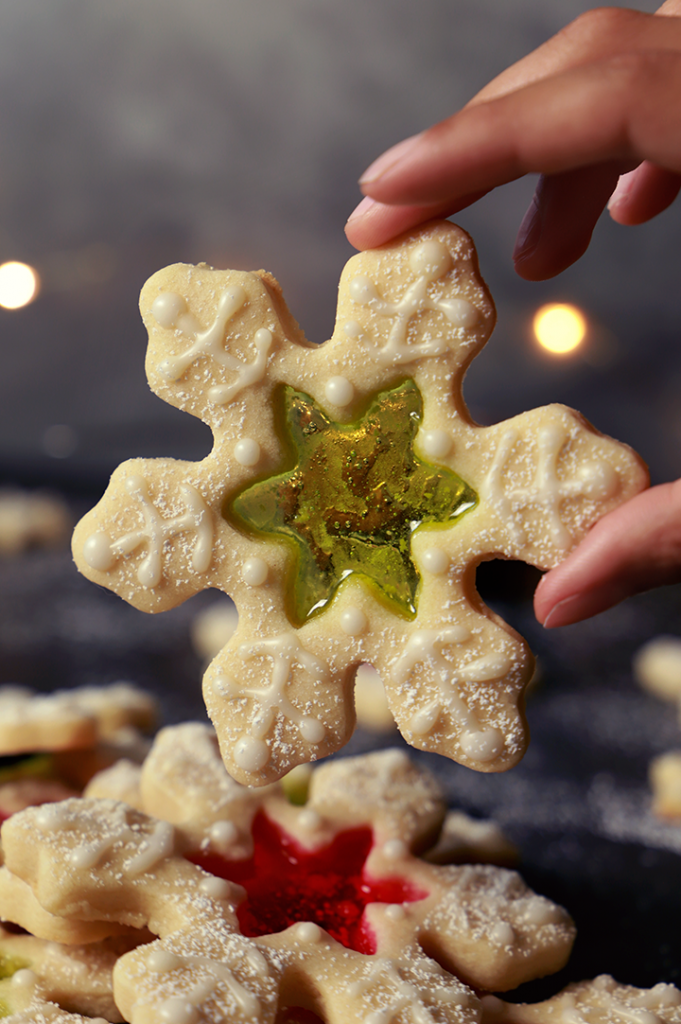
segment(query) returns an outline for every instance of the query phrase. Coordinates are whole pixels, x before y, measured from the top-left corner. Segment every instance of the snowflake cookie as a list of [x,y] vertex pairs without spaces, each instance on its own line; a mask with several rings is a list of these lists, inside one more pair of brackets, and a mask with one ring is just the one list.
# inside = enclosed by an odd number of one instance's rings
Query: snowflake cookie
[[473,243],[462,230],[446,222],[434,222],[396,242],[352,257],[341,277],[336,327],[332,339],[320,347],[305,341],[271,275],[176,265],[154,274],[141,293],[141,312],[150,336],[146,375],[158,396],[209,424],[216,440],[212,453],[200,463],[136,458],[118,467],[101,502],[75,529],[73,551],[79,570],[145,611],[162,612],[204,588],[216,587],[233,596],[239,616],[236,632],[204,673],[204,696],[229,772],[251,786],[273,781],[297,764],[327,755],[346,742],[354,726],[352,685],[359,664],[372,663],[385,683],[390,708],[407,742],[484,771],[506,770],[521,758],[527,741],[521,694],[532,673],[532,657],[521,638],[483,605],[475,589],[475,566],[492,557],[522,559],[545,569],[558,563],[599,517],[646,486],[646,470],[630,449],[600,434],[575,412],[553,404],[487,428],[472,423],[460,391],[465,370],[492,332],[494,306],[479,276]]
[[112,970],[118,957],[133,947],[134,943],[117,939],[89,945],[68,947],[27,935],[14,935],[0,927],[0,1018],[8,1024],[40,1024],[97,1020],[114,1024],[123,1020],[113,1000]]
[[[223,826],[230,803],[235,813],[234,845],[242,854],[234,860],[226,830],[209,829],[198,848],[194,822],[188,832],[115,800],[76,799],[21,812],[3,824],[2,837],[8,867],[30,886],[47,913],[82,922],[100,921],[149,928],[158,938],[120,956],[113,970],[114,1002],[128,1024],[199,1024],[203,1022],[270,1024],[282,1008],[303,1008],[330,1023],[361,1020],[376,1024],[477,1024],[480,1017],[479,991],[503,990],[563,966],[574,938],[573,924],[561,908],[530,891],[515,872],[485,865],[434,866],[417,855],[436,841],[445,806],[435,779],[410,763],[404,752],[392,750],[362,757],[334,761],[314,770],[308,804],[298,808],[284,800],[279,786],[244,793],[239,804],[234,781],[206,785],[198,818],[221,805]],[[176,777],[173,798],[196,791],[196,768],[206,754],[199,754],[187,778]],[[249,854],[243,855],[243,828],[248,816]]]
[[650,989],[642,989],[618,983],[609,975],[602,975],[591,981],[572,984],[556,996],[537,1004],[511,1004],[491,995],[482,998],[483,1007],[482,1024],[545,1024],[552,1021],[568,1024],[681,1024],[681,992],[672,984],[661,983]]

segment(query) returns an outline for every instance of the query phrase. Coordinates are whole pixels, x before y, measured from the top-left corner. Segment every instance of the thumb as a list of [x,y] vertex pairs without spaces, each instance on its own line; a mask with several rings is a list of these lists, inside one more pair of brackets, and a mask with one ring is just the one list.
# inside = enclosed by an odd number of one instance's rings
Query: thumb
[[657,586],[681,582],[681,480],[646,490],[602,518],[568,557],[543,577],[535,593],[534,606],[537,619],[547,628],[571,624],[606,610],[629,596]]

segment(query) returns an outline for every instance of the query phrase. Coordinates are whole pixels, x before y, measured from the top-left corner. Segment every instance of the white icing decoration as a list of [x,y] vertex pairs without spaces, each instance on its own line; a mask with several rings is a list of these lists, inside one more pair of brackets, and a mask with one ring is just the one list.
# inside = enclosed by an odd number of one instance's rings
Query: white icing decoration
[[446,431],[439,429],[430,430],[428,431],[421,429],[418,434],[416,439],[417,443],[428,457],[436,459],[442,459],[449,453],[452,447],[453,440],[451,435]]
[[36,988],[38,977],[34,971],[28,968],[22,968],[11,974],[11,986],[20,989],[28,990]]
[[215,320],[205,331],[201,331],[199,321],[188,311],[186,300],[181,296],[174,293],[161,293],[150,309],[160,325],[168,329],[174,327],[192,342],[187,350],[179,356],[165,359],[158,366],[158,371],[171,381],[177,381],[198,358],[205,356],[211,359],[227,370],[236,372],[237,378],[233,383],[214,386],[208,390],[209,401],[222,406],[232,401],[240,391],[263,378],[266,368],[268,354],[273,340],[272,332],[266,328],[259,329],[254,336],[255,358],[251,364],[242,362],[225,350],[224,344],[228,321],[247,303],[247,294],[241,286],[235,284],[221,296]]
[[84,559],[91,568],[100,571],[109,571],[119,558],[130,554],[142,545],[147,545],[147,553],[138,567],[137,576],[140,583],[146,588],[154,588],[160,583],[162,575],[162,558],[165,541],[181,533],[190,532],[195,534],[191,562],[193,570],[198,573],[204,573],[208,568],[212,557],[213,523],[210,511],[196,488],[188,484],[181,484],[180,493],[187,510],[186,514],[164,519],[150,500],[147,481],[139,474],[132,474],[124,480],[126,491],[140,503],[143,516],[143,524],[141,528],[112,541],[103,533],[95,533],[86,540],[83,549]]
[[496,945],[507,947],[513,944],[515,940],[515,933],[512,927],[508,922],[503,921],[499,921],[495,923],[490,932],[490,940]]
[[259,557],[252,557],[245,561],[242,568],[242,579],[247,585],[255,587],[261,586],[267,579],[269,567],[266,561]]
[[[146,873],[156,866],[159,862],[172,856],[174,852],[174,828],[170,823],[163,821],[155,821],[151,835],[132,830],[126,823],[116,832],[96,842],[82,844],[73,848],[69,855],[70,862],[79,869],[90,869],[97,865],[104,855],[122,843],[131,842],[135,844],[136,850],[128,861],[124,863],[121,870],[126,877],[134,877]],[[71,822],[64,816],[49,817],[41,812],[36,817],[36,823],[42,829],[56,831],[69,829]]]
[[356,607],[348,607],[341,615],[340,620],[341,628],[347,635],[356,636],[364,633],[368,626],[368,620],[364,612],[360,609]]
[[319,942],[322,936],[322,930],[319,926],[312,922],[302,922],[294,925],[294,932],[296,941],[302,942],[306,944],[311,944]]
[[440,698],[423,705],[410,719],[409,728],[418,735],[426,735],[436,723],[442,710],[446,708],[462,727],[463,735],[460,742],[465,753],[473,759],[484,762],[495,758],[503,747],[503,735],[496,730],[483,728],[456,689],[457,679],[481,682],[500,677],[495,673],[502,665],[504,656],[494,654],[486,656],[455,671],[455,666],[445,658],[438,649],[439,645],[465,642],[471,638],[471,632],[465,627],[457,625],[437,630],[419,630],[412,633],[403,653],[394,664],[394,679],[403,684],[418,663],[428,663],[432,669],[436,684],[440,692]]
[[334,376],[327,381],[325,387],[325,395],[328,401],[333,405],[339,407],[344,407],[350,404],[354,397],[354,388],[351,382],[346,378],[342,376]]
[[153,973],[167,973],[182,966],[183,962],[181,957],[161,947],[157,947],[149,952],[146,958],[146,965]]
[[[432,1008],[424,1006],[419,990],[400,975],[400,968],[408,971],[409,965],[398,960],[375,957],[365,977],[348,985],[347,992],[351,999],[366,996],[373,997],[371,1002],[378,1001],[383,1008],[364,1013],[362,1018],[363,1024],[391,1024],[395,1021],[403,1019],[404,1011],[408,1013],[414,1024],[433,1024],[444,1019],[437,1006]],[[468,991],[452,987],[439,986],[433,989],[432,994],[440,1004],[467,1006],[469,1001]]]
[[361,325],[357,321],[351,320],[345,323],[343,329],[346,336],[352,339],[357,339],[361,337],[362,333]]
[[400,904],[391,904],[386,907],[385,914],[390,920],[396,922],[405,919],[407,915],[404,907]]
[[218,877],[209,877],[202,880],[199,886],[201,892],[214,900],[223,900],[228,899],[231,895],[231,887],[227,881]]
[[438,241],[430,240],[417,247],[410,256],[410,267],[417,276],[416,282],[409,286],[400,301],[390,303],[379,295],[375,283],[365,276],[358,276],[349,284],[350,298],[359,305],[370,305],[373,314],[380,317],[389,317],[395,320],[386,344],[375,352],[378,362],[383,365],[408,363],[421,358],[437,356],[446,351],[450,343],[449,338],[444,335],[413,344],[408,341],[409,321],[416,315],[428,310],[442,313],[454,327],[467,329],[479,321],[479,311],[469,302],[461,297],[445,298],[432,298],[428,292],[429,284],[445,276],[452,267],[451,257],[446,247]]
[[320,815],[313,809],[309,808],[305,808],[298,814],[297,821],[300,827],[306,831],[314,831],[320,827],[322,820]]
[[268,745],[264,740],[249,736],[243,735],[236,742],[233,753],[236,764],[245,771],[252,772],[258,771],[266,765],[271,757]]
[[534,896],[529,899],[526,904],[523,915],[524,920],[529,924],[541,927],[546,925],[559,923],[565,921],[565,915],[561,908],[547,900],[539,896]]
[[[240,983],[225,964],[202,956],[181,956],[181,966],[190,970],[198,968],[201,972],[208,970],[210,975],[203,979],[181,997],[173,997],[165,1001],[159,1008],[162,1019],[170,1024],[190,1024],[199,1019],[198,1008],[214,991],[217,985],[221,983],[226,985],[241,1011],[246,1018],[255,1018],[260,1012],[260,1003],[257,997]],[[195,1017],[172,1016],[175,1012],[179,1014],[195,1012]]]
[[159,1006],[160,1019],[167,1024],[194,1024],[199,1019],[198,1010],[191,1000],[186,997],[180,996],[168,998]]
[[382,851],[385,856],[390,859],[396,860],[404,858],[408,853],[408,849],[403,840],[397,839],[389,839],[382,845]]
[[423,552],[420,561],[424,570],[434,575],[439,575],[444,573],[450,566],[450,559],[448,554],[443,550],[439,548],[430,548]]
[[261,455],[261,449],[259,443],[255,440],[251,438],[243,438],[234,446],[234,456],[237,462],[245,467],[251,467],[256,465],[260,459]]
[[286,633],[269,639],[241,644],[239,651],[244,660],[259,656],[272,659],[272,671],[269,682],[263,686],[241,686],[222,674],[214,678],[213,687],[216,692],[230,700],[241,699],[245,696],[251,697],[256,705],[256,711],[252,721],[250,735],[241,736],[234,748],[235,761],[245,770],[254,771],[262,767],[269,761],[270,751],[264,739],[268,734],[278,713],[298,727],[301,737],[310,743],[317,744],[325,737],[326,729],[317,718],[300,712],[288,699],[286,692],[293,665],[297,664],[312,675],[319,683],[327,683],[329,675],[328,667],[304,648],[294,633]]
[[234,843],[238,836],[238,830],[236,825],[231,821],[224,820],[213,823],[210,827],[208,834],[212,844],[219,847],[227,847]]
[[491,728],[474,731],[467,731],[460,737],[460,744],[464,753],[473,760],[483,763],[493,760],[501,753],[504,747],[504,736],[498,729]]
[[538,433],[536,462],[533,482],[527,487],[512,487],[513,477],[507,471],[507,464],[512,451],[520,438],[520,431],[510,426],[502,435],[489,471],[481,489],[481,498],[492,506],[510,533],[514,543],[523,545],[528,539],[520,519],[521,510],[528,505],[542,508],[545,517],[544,528],[548,530],[554,545],[558,551],[566,551],[573,540],[560,515],[561,505],[566,499],[581,496],[591,499],[606,499],[615,493],[620,483],[615,469],[603,460],[583,463],[571,479],[559,480],[557,473],[557,466],[561,452],[569,436],[565,428],[558,425],[542,427]]

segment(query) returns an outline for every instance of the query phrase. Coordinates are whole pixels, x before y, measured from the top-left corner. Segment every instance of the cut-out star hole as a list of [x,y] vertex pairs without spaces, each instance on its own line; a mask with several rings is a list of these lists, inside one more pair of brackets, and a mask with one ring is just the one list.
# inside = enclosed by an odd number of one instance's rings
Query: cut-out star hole
[[315,850],[306,849],[261,810],[253,822],[254,851],[251,858],[244,860],[229,860],[218,854],[200,852],[189,856],[190,860],[212,874],[240,884],[246,889],[247,897],[236,909],[242,933],[249,937],[277,933],[296,923],[312,922],[320,926],[345,947],[366,954],[376,953],[376,939],[364,916],[364,908],[371,903],[400,904],[424,899],[429,895],[405,879],[394,877],[375,879],[365,874],[365,863],[373,845],[373,831],[368,826],[340,831],[330,843]]
[[478,503],[476,492],[451,470],[429,465],[414,453],[414,441],[422,419],[423,401],[415,382],[408,380],[375,396],[362,417],[347,425],[334,422],[309,396],[288,386],[281,390],[283,429],[296,461],[293,467],[248,487],[227,503],[225,513],[240,529],[261,536],[278,536],[291,545],[295,554],[295,579],[288,613],[297,626],[329,603],[341,582],[352,574],[360,574],[395,611],[409,619],[415,616],[420,575],[411,558],[411,534],[422,525],[451,524]]

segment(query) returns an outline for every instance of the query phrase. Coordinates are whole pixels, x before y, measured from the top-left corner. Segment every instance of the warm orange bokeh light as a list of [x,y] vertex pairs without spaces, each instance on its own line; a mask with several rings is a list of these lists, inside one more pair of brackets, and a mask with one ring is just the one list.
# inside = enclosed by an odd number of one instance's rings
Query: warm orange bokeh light
[[540,346],[553,354],[562,355],[571,353],[580,346],[586,336],[587,328],[587,322],[585,316],[577,307],[567,304],[550,304],[539,307],[533,319],[533,331],[536,339]]
[[39,288],[39,280],[37,272],[31,267],[24,263],[16,261],[9,261],[0,265],[0,306],[6,309],[17,309],[26,306],[37,296]]

